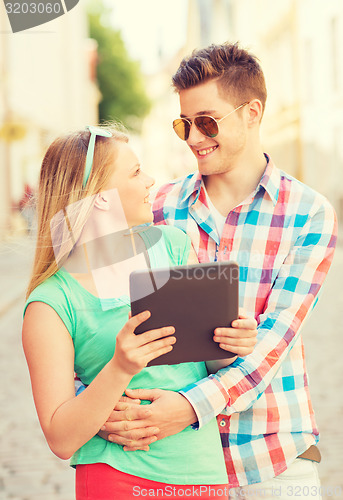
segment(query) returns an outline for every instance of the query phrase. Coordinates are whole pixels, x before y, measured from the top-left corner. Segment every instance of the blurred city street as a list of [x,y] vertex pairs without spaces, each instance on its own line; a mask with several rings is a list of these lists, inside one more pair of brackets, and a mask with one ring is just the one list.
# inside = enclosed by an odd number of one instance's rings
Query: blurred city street
[[[67,464],[53,455],[46,444],[38,423],[32,398],[29,377],[21,345],[21,319],[25,288],[32,259],[32,243],[25,238],[8,243],[2,243],[0,247],[0,268],[2,279],[2,285],[0,293],[0,322],[1,328],[0,377],[2,382],[0,396],[0,500],[72,500],[74,496],[74,471]],[[343,417],[343,394],[340,375],[342,363],[342,339],[340,323],[340,313],[343,309],[343,294],[340,284],[343,277],[343,247],[338,247],[334,262],[318,305],[303,330],[312,397],[321,434],[320,447],[323,459],[319,469],[324,493],[323,498],[343,498],[343,484],[341,454],[343,447],[343,428],[339,425]]]

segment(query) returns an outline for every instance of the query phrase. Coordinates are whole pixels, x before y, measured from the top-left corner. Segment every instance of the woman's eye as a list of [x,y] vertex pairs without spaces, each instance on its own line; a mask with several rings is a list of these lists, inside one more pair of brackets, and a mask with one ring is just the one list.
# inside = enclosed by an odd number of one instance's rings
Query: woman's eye
[[134,176],[135,174],[135,176],[140,174],[141,170],[141,168],[138,168],[135,172]]

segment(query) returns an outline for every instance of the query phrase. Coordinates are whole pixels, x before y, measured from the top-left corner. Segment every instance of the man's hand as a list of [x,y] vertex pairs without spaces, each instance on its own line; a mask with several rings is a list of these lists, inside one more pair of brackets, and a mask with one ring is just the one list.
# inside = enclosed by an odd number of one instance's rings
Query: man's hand
[[[176,392],[157,389],[147,390],[143,389],[131,390],[127,389],[126,394],[129,398],[123,398],[115,407],[109,419],[98,434],[102,437],[123,446],[125,451],[144,450],[148,450],[151,443],[157,440],[180,432],[189,425],[197,421],[197,418],[193,408],[186,398]],[[150,405],[139,406],[139,400],[145,400],[152,401]]]
[[106,440],[114,442],[125,447],[124,449],[129,445],[130,451],[131,449],[149,450],[149,444],[157,440],[156,436],[159,432],[159,428],[153,426],[149,426],[148,418],[152,415],[148,405],[140,406],[141,401],[138,399],[133,399],[123,396],[113,410],[107,421],[98,433],[99,436]]

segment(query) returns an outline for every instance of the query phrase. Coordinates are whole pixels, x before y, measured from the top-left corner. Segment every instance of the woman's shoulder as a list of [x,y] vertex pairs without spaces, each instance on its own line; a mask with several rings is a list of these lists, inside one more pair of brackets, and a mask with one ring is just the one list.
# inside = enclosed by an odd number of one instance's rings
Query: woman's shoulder
[[60,296],[65,294],[65,287],[63,281],[62,274],[59,270],[58,272],[49,277],[42,282],[34,288],[29,297],[30,298],[42,295],[55,296],[53,295]]
[[177,227],[172,225],[159,224],[159,225],[152,226],[156,229],[155,230],[161,231],[162,236],[166,240],[170,240],[184,242],[190,240],[189,236],[187,234]]
[[190,241],[190,237],[184,232],[180,229],[176,227],[171,225],[160,224],[158,225],[152,225],[146,229],[142,235],[145,240],[148,240],[151,245],[155,245],[160,242],[164,242],[165,245],[170,246],[187,246]]
[[44,280],[43,282],[36,286],[27,299],[24,308],[24,315],[28,305],[32,302],[43,302],[47,304],[56,309],[56,307],[65,309],[69,308],[69,296],[68,287],[64,279],[61,271],[58,272]]
[[58,272],[43,281],[43,282],[36,286],[27,299],[25,304],[23,314],[24,316],[29,304],[36,302],[41,302],[51,307],[60,317],[71,334],[73,331],[73,326],[74,312],[71,305],[70,294],[67,284],[63,276],[62,272],[58,271]]
[[169,263],[172,265],[182,265],[187,263],[188,258],[191,245],[191,241],[188,235],[178,228],[174,226],[161,224],[150,227],[150,231],[155,233],[154,240],[163,242],[162,247],[166,249],[169,259]]

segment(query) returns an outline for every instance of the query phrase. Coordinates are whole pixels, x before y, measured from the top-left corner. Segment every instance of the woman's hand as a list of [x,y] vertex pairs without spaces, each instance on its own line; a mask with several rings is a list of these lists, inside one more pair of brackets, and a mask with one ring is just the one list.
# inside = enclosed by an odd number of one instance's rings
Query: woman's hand
[[257,341],[257,321],[253,318],[248,318],[243,310],[240,308],[239,317],[237,320],[233,321],[231,327],[227,328],[215,328],[213,340],[219,343],[220,348],[234,353],[241,357],[247,356],[247,355],[252,353]]
[[113,360],[118,368],[127,374],[133,376],[144,368],[152,360],[166,353],[171,351],[176,340],[175,336],[171,336],[175,331],[174,327],[170,326],[152,330],[137,335],[133,332],[138,326],[149,318],[151,313],[147,310],[135,316],[130,317],[118,334],[116,338],[116,346]]

